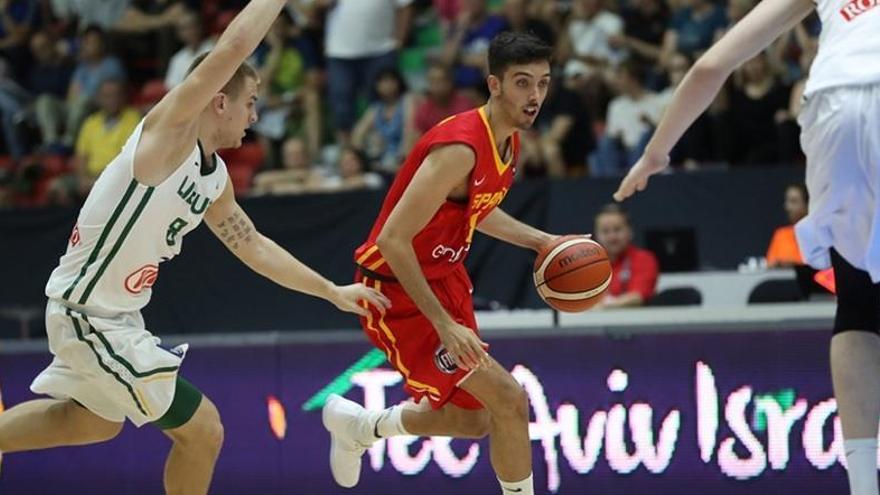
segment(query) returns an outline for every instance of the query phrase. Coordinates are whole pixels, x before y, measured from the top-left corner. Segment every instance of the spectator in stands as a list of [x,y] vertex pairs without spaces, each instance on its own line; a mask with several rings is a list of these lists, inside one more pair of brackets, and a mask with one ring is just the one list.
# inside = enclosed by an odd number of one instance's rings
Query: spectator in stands
[[10,76],[8,65],[4,59],[0,57],[0,119],[6,151],[10,154],[16,163],[24,157],[26,150],[26,144],[20,132],[20,126],[25,119],[27,101],[31,96]]
[[432,0],[432,4],[434,11],[440,22],[444,37],[447,37],[455,22],[459,15],[461,8],[461,0]]
[[487,71],[487,53],[490,40],[497,34],[504,30],[506,23],[504,18],[490,13],[487,4],[487,0],[461,0],[461,9],[454,25],[451,29],[445,44],[442,59],[444,64],[454,67],[456,85],[469,93],[476,100],[480,100],[485,88],[485,75]]
[[603,207],[595,217],[594,231],[595,239],[605,247],[612,265],[613,276],[605,297],[598,307],[608,309],[612,308],[641,306],[653,296],[655,292],[659,269],[656,257],[649,251],[641,249],[632,244],[633,233],[627,213],[618,204],[610,204]]
[[794,225],[807,215],[809,198],[807,190],[803,183],[789,184],[785,191],[784,208],[788,217],[788,225],[777,228],[772,237],[766,256],[767,266],[772,268],[805,265],[795,237]]
[[198,12],[188,11],[175,21],[177,37],[184,46],[171,57],[164,79],[166,89],[170,89],[182,82],[193,61],[200,55],[211,50],[214,45],[214,40],[206,37],[202,20]]
[[623,175],[640,157],[652,133],[664,110],[663,103],[654,93],[647,91],[644,87],[645,70],[639,62],[631,60],[620,66],[617,72],[616,87],[620,94],[610,102],[607,115],[605,135],[599,139],[595,166],[591,171],[591,175],[608,177]]
[[282,149],[282,169],[261,172],[254,179],[251,194],[256,195],[283,195],[309,193],[327,190],[327,178],[318,171],[315,167],[307,145],[304,140],[298,137],[290,137],[283,142]]
[[561,37],[559,46],[558,61],[567,60],[565,69],[567,73],[582,71],[590,75],[599,73],[621,61],[625,55],[623,51],[613,48],[610,42],[611,38],[621,35],[623,31],[623,20],[616,14],[607,9],[604,4],[604,0],[574,0],[570,17],[564,33]]
[[666,65],[673,54],[678,52],[695,59],[711,45],[719,31],[727,27],[727,21],[724,9],[711,0],[684,0],[677,2],[678,8],[673,12],[670,24],[664,36],[663,46],[660,59],[661,65]]
[[112,79],[125,79],[126,74],[122,64],[117,58],[107,53],[104,33],[100,28],[92,26],[86,29],[80,37],[80,45],[79,62],[73,74],[67,97],[67,120],[65,128],[64,144],[68,146],[72,144],[79,129],[80,124],[93,106],[95,98],[104,81]]
[[621,14],[624,24],[624,34],[610,36],[609,42],[613,47],[626,49],[633,58],[645,64],[654,64],[659,60],[662,50],[663,40],[669,21],[669,13],[665,2],[661,0],[631,0],[621,4]]
[[799,145],[800,126],[797,122],[798,117],[801,113],[804,101],[803,96],[810,68],[817,53],[818,45],[816,40],[807,36],[803,28],[800,24],[795,31],[801,31],[799,43],[801,51],[798,62],[800,77],[795,81],[790,93],[787,113],[779,116],[780,144],[779,154],[780,161],[803,163],[805,158]]
[[29,62],[28,38],[32,29],[36,27],[38,12],[38,2],[30,0],[0,0],[0,57],[6,59],[11,70],[11,76],[15,79],[21,81],[25,73],[26,68]]
[[384,179],[380,174],[373,172],[366,171],[369,163],[366,155],[353,147],[349,146],[342,149],[339,158],[337,166],[338,171],[338,175],[328,178],[325,185],[327,191],[338,191],[364,189],[380,189],[384,184]]
[[144,33],[172,25],[186,12],[183,2],[173,2],[169,6],[159,13],[151,13],[139,8],[134,0],[51,0],[53,12],[58,17],[64,19],[77,18],[81,26],[97,26],[106,31],[113,31],[125,33]]
[[590,114],[580,95],[576,92],[577,80],[571,76],[552,81],[550,90],[532,131],[520,132],[525,164],[523,173],[527,176],[544,176],[559,177],[584,175],[586,171],[586,157],[596,147]]
[[455,89],[454,76],[451,69],[441,64],[434,64],[427,71],[427,87],[425,96],[418,105],[415,111],[414,122],[416,132],[420,135],[426,132],[435,125],[444,119],[452,115],[463,112],[473,107],[473,101]]
[[[670,158],[673,165],[677,166],[681,165],[688,170],[693,170],[698,167],[699,163],[711,160],[713,156],[711,116],[707,113],[699,117],[673,149]],[[655,96],[658,110],[658,117],[667,108],[673,96],[674,92],[684,78],[693,63],[688,57],[680,53],[674,53],[667,65],[665,73],[669,84]],[[656,126],[657,121],[653,121],[652,125]]]
[[556,59],[562,61],[567,60],[564,66],[564,76],[569,77],[577,77],[579,90],[584,92],[592,115],[604,115],[606,104],[608,100],[605,81],[607,75],[613,73],[613,68],[623,60],[625,52],[612,46],[611,39],[623,33],[623,21],[618,15],[606,9],[603,0],[574,0],[569,21],[557,47]]
[[[322,111],[320,97],[320,73],[317,67],[317,51],[308,39],[301,36],[301,31],[287,12],[282,12],[268,34],[264,44],[259,47],[256,56],[261,82],[260,119],[252,128],[261,138],[261,143],[274,169],[279,162],[276,150],[281,141],[290,135],[304,135],[310,153],[317,153],[321,148]],[[305,125],[295,126],[301,122]]]
[[389,174],[395,173],[416,140],[414,121],[415,102],[412,96],[408,93],[406,84],[399,72],[395,69],[385,69],[379,73],[373,87],[377,101],[371,105],[358,122],[352,134],[352,145],[365,152],[374,165],[373,168]]
[[318,4],[329,8],[326,26],[325,49],[327,60],[328,94],[337,132],[337,141],[344,145],[349,143],[351,131],[357,120],[356,111],[357,98],[362,90],[371,86],[380,70],[396,66],[398,50],[402,48],[411,27],[412,13],[411,0],[315,0]]
[[720,39],[725,33],[749,13],[755,4],[755,0],[728,0],[726,13],[727,17],[727,25],[716,31],[715,36],[716,41]]
[[73,72],[73,66],[60,50],[54,37],[48,29],[37,32],[32,36],[30,46],[34,62],[30,69],[29,78],[29,89],[35,97],[34,110],[36,121],[40,130],[42,145],[49,150],[58,146],[61,142],[61,135],[65,111],[65,99]]
[[[761,52],[742,66],[735,74],[730,95],[729,117],[731,145],[730,159],[732,164],[777,164],[780,159],[779,151],[782,136],[779,130],[779,125],[788,119],[790,88],[782,84],[772,69],[766,52]],[[788,149],[793,148],[797,144],[789,144]]]
[[506,23],[505,30],[517,32],[532,33],[550,46],[555,46],[556,42],[556,36],[552,28],[546,23],[533,15],[529,10],[532,0],[505,0],[503,6],[502,14]]
[[107,79],[101,83],[96,100],[99,110],[88,117],[83,124],[77,139],[73,163],[74,175],[62,176],[55,180],[50,189],[53,202],[60,204],[69,204],[85,197],[101,173],[116,156],[140,121],[142,117],[137,110],[127,105],[127,86],[123,79]]

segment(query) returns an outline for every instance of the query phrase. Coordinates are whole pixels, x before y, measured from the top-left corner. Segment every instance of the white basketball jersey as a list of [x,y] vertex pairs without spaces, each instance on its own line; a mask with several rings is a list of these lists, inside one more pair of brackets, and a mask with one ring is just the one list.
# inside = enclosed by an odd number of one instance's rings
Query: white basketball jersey
[[805,91],[805,97],[821,90],[833,87],[862,85],[880,83],[880,0],[818,0],[817,9],[822,25],[817,56],[812,66]]
[[220,196],[227,184],[227,172],[224,162],[215,154],[212,158],[214,167],[203,166],[202,150],[198,144],[179,167],[158,186],[152,187],[137,183],[133,173],[133,158],[143,127],[142,120],[117,156],[100,175],[80,212],[65,254],[61,257],[59,265],[52,273],[46,287],[46,295],[67,304],[91,310],[96,314],[113,314],[141,309],[150,301],[151,287],[157,279],[160,264],[176,256],[181,250],[184,235],[199,225],[207,208]]

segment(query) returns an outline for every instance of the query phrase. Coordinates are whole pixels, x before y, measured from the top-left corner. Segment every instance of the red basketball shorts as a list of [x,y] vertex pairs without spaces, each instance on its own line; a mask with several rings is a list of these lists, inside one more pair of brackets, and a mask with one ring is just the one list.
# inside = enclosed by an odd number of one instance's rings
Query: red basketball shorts
[[[371,306],[371,316],[359,318],[364,331],[373,344],[385,353],[390,364],[403,375],[405,389],[417,403],[426,397],[433,408],[438,409],[449,403],[465,409],[480,409],[484,406],[474,397],[458,387],[471,372],[457,367],[443,346],[433,325],[420,311],[399,283],[377,280],[359,275],[357,279],[366,285],[379,291],[391,300],[392,306],[383,316]],[[471,296],[472,287],[465,268],[461,266],[445,278],[429,281],[429,285],[440,302],[456,322],[472,329],[478,334]]]

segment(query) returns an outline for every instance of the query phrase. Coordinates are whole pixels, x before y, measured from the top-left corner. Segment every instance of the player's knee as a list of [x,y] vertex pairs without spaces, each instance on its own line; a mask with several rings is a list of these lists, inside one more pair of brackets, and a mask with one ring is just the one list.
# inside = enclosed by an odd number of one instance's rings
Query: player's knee
[[491,412],[497,419],[509,421],[524,422],[528,422],[528,398],[526,393],[522,387],[511,377],[509,380],[505,380],[498,390],[499,398],[499,402],[498,406],[493,408]]
[[201,425],[199,443],[212,452],[219,452],[223,445],[225,434],[224,427],[219,412],[214,404],[211,401],[203,400],[207,407]]
[[214,454],[219,453],[223,443],[225,434],[219,412],[213,403],[204,398],[196,413],[188,423],[172,434],[175,442],[186,448],[204,450]]
[[475,411],[463,426],[467,435],[467,438],[477,439],[481,439],[489,435],[490,427],[490,416],[486,409]]

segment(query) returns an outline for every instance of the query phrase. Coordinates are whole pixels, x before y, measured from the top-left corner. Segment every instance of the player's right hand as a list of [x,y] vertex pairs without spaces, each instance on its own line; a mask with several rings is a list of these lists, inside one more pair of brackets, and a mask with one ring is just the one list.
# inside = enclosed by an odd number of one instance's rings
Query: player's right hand
[[649,177],[662,171],[668,167],[670,161],[668,155],[653,155],[646,152],[629,171],[621,183],[618,189],[613,196],[616,201],[620,202],[628,198],[638,191],[642,191],[646,188]]
[[448,323],[437,327],[438,335],[444,347],[459,367],[465,370],[473,370],[484,364],[488,363],[488,354],[485,349],[489,346],[480,340],[472,329],[454,322]]

